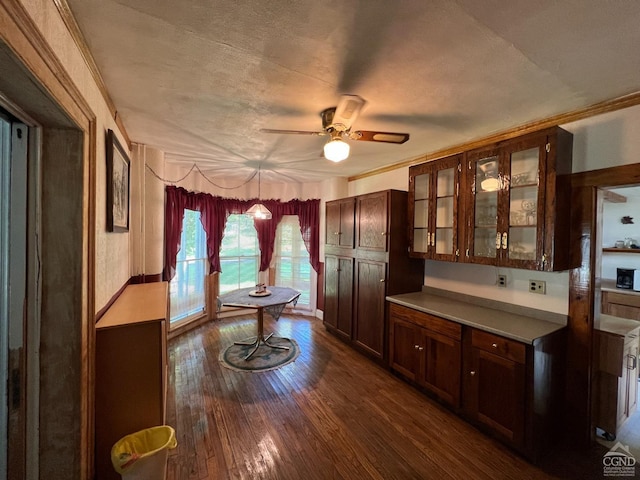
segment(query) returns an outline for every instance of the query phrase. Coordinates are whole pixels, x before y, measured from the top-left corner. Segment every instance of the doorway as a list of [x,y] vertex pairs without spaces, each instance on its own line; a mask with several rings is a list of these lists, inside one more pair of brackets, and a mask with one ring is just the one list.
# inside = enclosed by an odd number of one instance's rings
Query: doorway
[[26,382],[25,355],[25,330],[26,275],[27,205],[27,163],[28,127],[0,108],[0,283],[6,286],[0,293],[0,399],[0,434],[8,440],[0,452],[0,478],[20,478],[24,475],[26,418],[25,386]]
[[566,410],[565,421],[567,441],[573,446],[588,447],[594,439],[595,428],[592,416],[592,385],[596,357],[594,353],[594,316],[600,304],[597,271],[598,205],[598,189],[610,188],[640,183],[640,164],[630,164],[621,166],[576,173],[571,175],[572,192],[571,245],[569,254],[572,256],[571,263],[576,266],[570,271],[569,282],[569,306],[565,398]]
[[[640,210],[640,185],[626,185],[613,188],[598,188],[597,194],[595,253],[595,286],[594,317],[600,313],[623,319],[627,328],[640,329],[640,293],[628,288],[626,272],[640,269],[640,218],[633,218]],[[619,442],[636,458],[640,458],[640,414],[637,410],[637,400],[639,381],[637,361],[638,351],[638,339],[636,335],[635,340],[628,337],[624,343],[626,355],[619,359],[623,367],[620,376],[594,371],[594,411],[595,439],[610,450]],[[607,426],[616,430],[612,433],[606,430]],[[617,392],[612,392],[611,386],[617,386]]]

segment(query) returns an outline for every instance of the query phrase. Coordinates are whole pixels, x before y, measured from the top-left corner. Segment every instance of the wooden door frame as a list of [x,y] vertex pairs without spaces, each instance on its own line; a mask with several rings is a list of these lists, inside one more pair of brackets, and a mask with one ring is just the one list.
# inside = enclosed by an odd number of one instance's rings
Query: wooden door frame
[[585,447],[592,440],[594,431],[591,415],[591,386],[593,367],[593,341],[594,315],[597,304],[596,264],[598,195],[598,188],[640,184],[640,163],[577,173],[572,175],[572,213],[570,253],[572,257],[572,264],[579,266],[570,271],[569,282],[569,307],[566,386],[565,392],[567,439]]
[[28,399],[28,415],[37,417],[35,427],[27,433],[27,476],[46,478],[52,475],[70,479],[88,479],[93,477],[94,413],[93,388],[94,381],[95,311],[95,222],[97,123],[95,114],[22,3],[9,0],[0,0],[0,62],[3,74],[0,80],[0,90],[7,99],[37,122],[39,144],[34,145],[40,166],[39,176],[29,179],[30,199],[35,197],[37,205],[30,207],[29,222],[37,234],[29,237],[29,250],[37,253],[29,270],[34,279],[27,302],[35,304],[25,313],[33,328],[26,337],[36,340],[27,354],[27,369],[36,377],[30,383],[37,398]]

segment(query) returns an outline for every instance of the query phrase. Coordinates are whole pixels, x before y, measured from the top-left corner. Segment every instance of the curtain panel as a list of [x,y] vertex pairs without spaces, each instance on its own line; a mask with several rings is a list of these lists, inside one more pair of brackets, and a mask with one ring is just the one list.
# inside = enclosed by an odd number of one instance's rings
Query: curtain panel
[[296,199],[285,202],[277,200],[260,200],[256,199],[244,200],[215,196],[206,193],[190,192],[181,187],[167,186],[165,208],[165,264],[163,276],[166,281],[171,280],[175,274],[177,253],[180,249],[180,241],[185,208],[201,212],[201,220],[207,239],[207,254],[210,265],[210,273],[221,272],[219,253],[227,219],[230,214],[244,214],[251,206],[259,201],[265,205],[272,213],[272,218],[268,220],[254,220],[260,251],[260,272],[268,269],[273,255],[277,226],[284,215],[298,215],[301,234],[309,254],[310,264],[317,273],[320,267],[319,252],[319,199],[303,200]]

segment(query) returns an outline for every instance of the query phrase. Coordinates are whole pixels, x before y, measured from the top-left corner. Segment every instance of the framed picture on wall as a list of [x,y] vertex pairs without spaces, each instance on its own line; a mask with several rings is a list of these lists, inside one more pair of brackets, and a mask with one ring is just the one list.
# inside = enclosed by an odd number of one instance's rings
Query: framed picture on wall
[[109,129],[107,133],[106,145],[107,181],[107,216],[107,231],[114,232],[122,232],[129,231],[130,160],[126,152],[118,140],[113,131]]

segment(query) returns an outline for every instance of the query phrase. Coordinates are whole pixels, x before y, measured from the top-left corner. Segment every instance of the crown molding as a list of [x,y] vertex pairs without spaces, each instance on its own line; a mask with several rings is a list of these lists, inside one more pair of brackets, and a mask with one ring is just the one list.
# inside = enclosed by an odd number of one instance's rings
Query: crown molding
[[389,172],[398,169],[433,160],[482,147],[501,141],[513,138],[550,127],[569,123],[606,113],[619,110],[640,104],[640,92],[631,94],[602,102],[580,109],[568,112],[518,126],[483,138],[460,144],[397,163],[389,165],[347,178],[349,182]]

